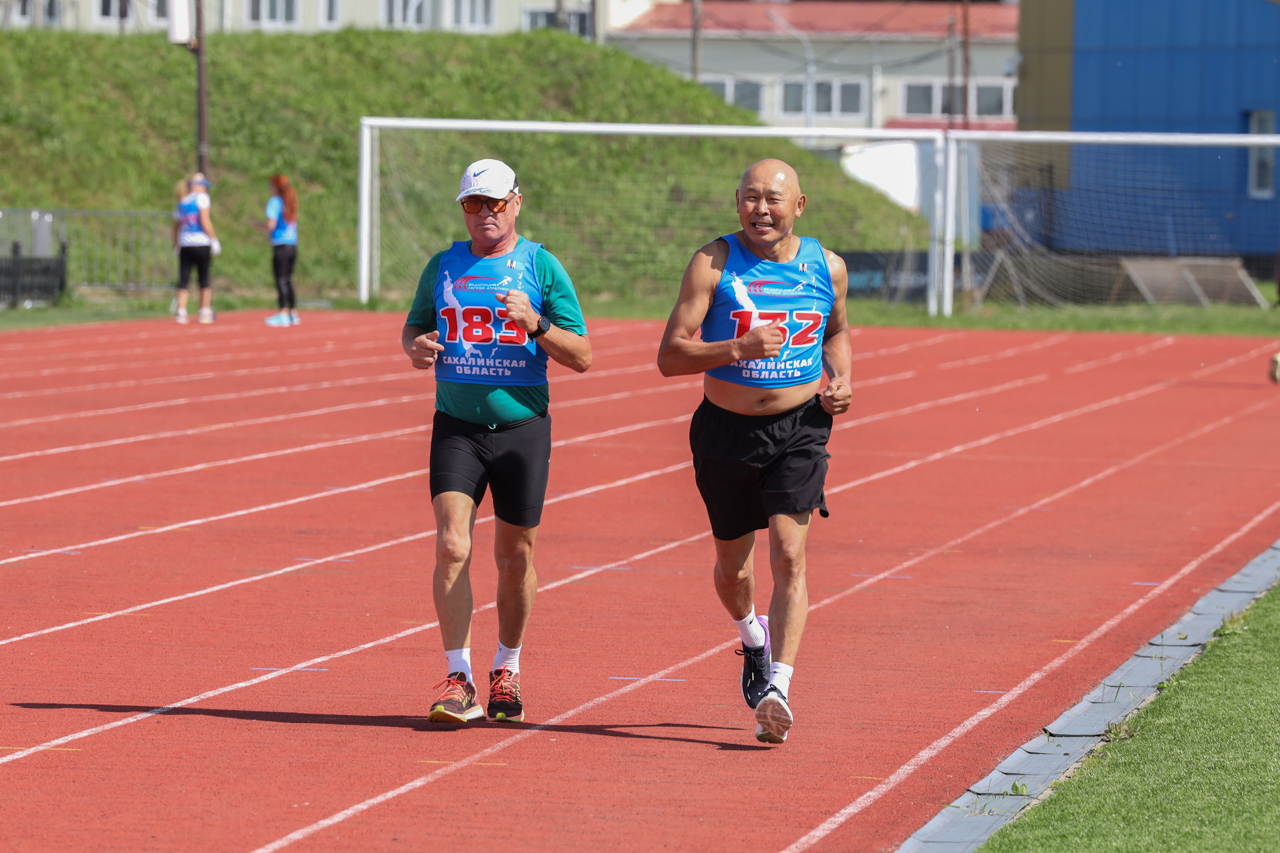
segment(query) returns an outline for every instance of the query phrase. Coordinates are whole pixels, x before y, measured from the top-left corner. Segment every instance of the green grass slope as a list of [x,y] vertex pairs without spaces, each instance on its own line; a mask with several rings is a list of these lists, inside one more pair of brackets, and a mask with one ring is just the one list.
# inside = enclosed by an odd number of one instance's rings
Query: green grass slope
[[[209,104],[213,217],[225,251],[214,267],[219,283],[270,289],[268,245],[248,222],[260,217],[268,194],[266,179],[274,170],[288,173],[299,188],[301,240],[299,286],[304,295],[351,293],[356,270],[358,122],[363,115],[464,118],[746,124],[754,117],[723,103],[700,87],[622,53],[552,31],[494,37],[347,30],[315,36],[238,34],[208,37]],[[923,247],[925,226],[882,196],[844,177],[834,162],[783,141],[673,140],[659,144],[626,138],[509,138],[505,142],[456,136],[402,164],[409,193],[422,204],[407,213],[404,234],[413,235],[418,217],[436,218],[401,266],[412,269],[444,241],[464,236],[452,198],[461,167],[473,156],[508,156],[522,176],[530,217],[521,221],[555,252],[584,239],[601,253],[614,241],[658,244],[674,258],[686,259],[702,240],[736,226],[731,205],[737,173],[759,156],[781,156],[794,162],[809,190],[821,187],[803,230],[845,249],[900,249],[907,240]],[[174,182],[194,167],[194,59],[159,36],[119,37],[36,31],[0,37],[0,207],[167,210],[172,206]],[[704,229],[638,222],[634,205],[603,206],[589,241],[580,217],[548,215],[582,206],[563,190],[584,173],[595,181],[586,191],[610,198],[659,187],[661,202],[701,196],[710,177],[720,193]],[[621,257],[595,271],[569,269],[586,292],[673,294],[682,264],[668,259],[638,279],[623,273],[635,260]],[[384,288],[412,288],[402,269]],[[394,179],[384,162],[383,187]]]

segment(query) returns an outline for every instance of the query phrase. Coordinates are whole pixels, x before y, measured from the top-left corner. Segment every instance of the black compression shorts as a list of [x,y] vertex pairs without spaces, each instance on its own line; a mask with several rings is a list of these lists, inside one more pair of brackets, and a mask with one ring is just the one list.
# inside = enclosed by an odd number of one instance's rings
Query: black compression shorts
[[778,415],[746,416],[724,410],[705,399],[693,415],[689,433],[696,482],[707,509],[714,537],[721,540],[732,540],[768,526],[772,515],[801,513],[816,509],[827,518],[824,491],[828,454],[826,448],[832,425],[832,416],[823,409],[817,396],[796,408]]
[[516,423],[492,428],[463,421],[440,411],[435,411],[430,457],[430,490],[433,498],[443,492],[454,491],[469,495],[478,506],[488,487],[492,492],[495,516],[505,522],[522,527],[539,526],[548,481],[551,446],[551,419],[546,412]]

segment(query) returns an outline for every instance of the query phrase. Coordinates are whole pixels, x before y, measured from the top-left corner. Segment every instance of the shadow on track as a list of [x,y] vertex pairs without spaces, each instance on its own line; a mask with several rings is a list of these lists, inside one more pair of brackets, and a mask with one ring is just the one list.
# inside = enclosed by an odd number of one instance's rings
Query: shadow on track
[[424,716],[388,715],[353,715],[241,710],[185,707],[162,710],[152,706],[83,703],[48,703],[27,702],[14,703],[10,706],[32,710],[82,710],[129,715],[151,713],[158,715],[208,717],[267,723],[403,728],[425,733],[444,733],[466,730],[488,729],[499,732],[512,732],[531,729],[546,732],[630,739],[657,740],[713,746],[722,751],[768,751],[769,747],[755,743],[733,743],[690,736],[647,733],[636,730],[709,731],[741,732],[745,730],[734,726],[714,726],[669,722],[658,723],[575,725],[568,724],[544,725],[528,722],[491,722],[484,719],[470,723],[448,724],[432,723]]

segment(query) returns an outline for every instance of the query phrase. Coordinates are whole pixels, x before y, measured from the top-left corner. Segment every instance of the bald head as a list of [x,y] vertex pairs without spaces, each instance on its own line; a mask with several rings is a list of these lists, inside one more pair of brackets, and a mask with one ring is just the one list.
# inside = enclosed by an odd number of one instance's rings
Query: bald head
[[804,210],[806,199],[800,190],[798,176],[793,168],[782,160],[766,159],[753,164],[743,175],[736,194],[739,220],[742,227],[741,235],[746,241],[752,252],[763,258],[792,254],[798,240],[792,233],[795,220]]
[[765,159],[754,164],[745,171],[740,182],[740,191],[745,187],[754,186],[762,189],[768,187],[779,189],[784,189],[797,196],[801,194],[798,176],[794,169],[786,162],[776,159]]

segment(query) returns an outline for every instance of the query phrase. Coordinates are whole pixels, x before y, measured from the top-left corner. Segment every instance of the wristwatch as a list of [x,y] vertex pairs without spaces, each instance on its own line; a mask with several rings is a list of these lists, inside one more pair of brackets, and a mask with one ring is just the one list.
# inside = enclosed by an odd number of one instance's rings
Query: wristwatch
[[551,327],[551,323],[546,315],[541,315],[536,329],[528,335],[531,339],[535,339],[543,335],[549,331]]

